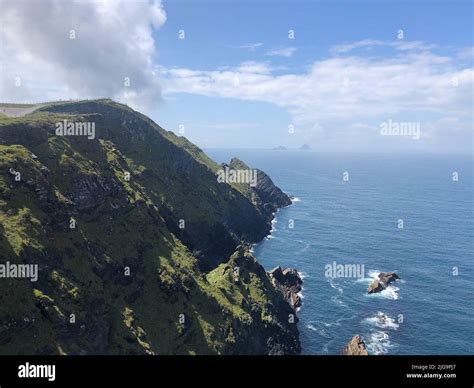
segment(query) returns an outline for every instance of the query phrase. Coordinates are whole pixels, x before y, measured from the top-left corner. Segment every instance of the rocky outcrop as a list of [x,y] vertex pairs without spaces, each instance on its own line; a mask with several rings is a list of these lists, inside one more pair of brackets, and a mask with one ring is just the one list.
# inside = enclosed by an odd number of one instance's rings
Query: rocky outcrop
[[295,309],[301,307],[301,298],[299,294],[301,291],[303,282],[297,271],[294,269],[287,268],[283,269],[279,266],[269,272],[268,274],[272,282],[276,289],[280,291],[291,306]]
[[260,170],[252,168],[239,159],[234,157],[230,162],[228,166],[232,169],[239,170],[256,170],[256,185],[252,186],[248,184],[245,185],[247,195],[258,208],[268,217],[272,217],[273,213],[279,208],[286,207],[292,203],[291,199],[281,189],[277,187],[267,174]]
[[368,355],[368,351],[367,351],[365,343],[359,335],[354,335],[352,338],[344,348],[342,351],[343,356],[344,355]]
[[[240,307],[250,307],[248,317],[232,327],[235,333],[239,333],[234,342],[225,350],[225,354],[266,354],[273,355],[298,354],[301,350],[297,325],[298,319],[294,309],[283,296],[281,288],[276,288],[271,278],[258,261],[244,247],[239,247],[228,262],[221,265],[208,275],[209,280],[230,295],[240,294],[242,297]],[[259,301],[259,294],[268,298],[269,303],[263,304]],[[261,321],[262,316],[269,318]]]
[[400,279],[398,275],[396,273],[392,272],[384,273],[383,272],[378,274],[378,278],[374,279],[374,280],[371,284],[368,289],[368,294],[380,292],[386,289],[389,284],[395,281]]

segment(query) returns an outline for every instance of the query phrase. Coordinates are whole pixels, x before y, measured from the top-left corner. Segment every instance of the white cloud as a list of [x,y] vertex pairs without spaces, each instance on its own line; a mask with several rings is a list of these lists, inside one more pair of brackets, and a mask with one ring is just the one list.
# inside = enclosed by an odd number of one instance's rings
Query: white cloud
[[254,50],[262,46],[263,46],[263,42],[258,42],[256,43],[252,43],[241,45],[235,46],[231,46],[232,48],[245,49],[251,51],[256,51]]
[[326,138],[339,137],[342,141],[355,138],[362,139],[375,136],[381,122],[390,119],[402,121],[420,121],[423,131],[427,131],[425,139],[439,138],[440,125],[447,122],[445,118],[456,117],[456,122],[443,128],[445,138],[449,139],[449,133],[456,131],[456,137],[459,142],[459,133],[463,134],[465,143],[469,144],[472,138],[472,94],[474,71],[471,67],[464,67],[453,57],[442,56],[423,50],[396,55],[390,58],[370,58],[354,56],[330,58],[316,61],[303,73],[275,73],[269,65],[254,63],[219,71],[193,71],[185,76],[187,69],[162,70],[164,94],[188,93],[206,96],[266,102],[272,103],[290,112],[297,127],[307,134],[313,133]]
[[383,42],[379,40],[367,39],[359,41],[355,42],[353,42],[348,44],[336,45],[330,48],[330,51],[334,53],[346,53],[353,50],[358,48],[379,46],[383,45]]
[[[148,102],[153,102],[161,98],[160,86],[153,71],[153,58],[156,53],[152,32],[162,26],[167,18],[160,1],[64,1],[45,0],[41,1],[11,0],[3,0],[2,4],[0,37],[2,45],[0,60],[3,66],[1,78],[0,99],[4,101],[40,101],[57,99],[65,97],[78,98],[109,97],[141,107]],[[15,77],[21,77],[22,87],[16,87],[14,83]],[[130,87],[125,87],[124,83],[127,76],[130,80]],[[75,32],[75,39],[70,39],[70,30]]]
[[372,49],[376,47],[387,47],[402,51],[416,50],[421,51],[428,51],[438,47],[438,45],[434,44],[427,44],[423,42],[419,41],[408,41],[402,40],[384,41],[372,39],[366,39],[346,44],[332,46],[330,49],[330,52],[336,54],[342,54],[347,53],[356,49],[364,49],[368,50]]
[[472,61],[474,58],[474,47],[464,47],[466,48],[459,49],[457,52],[457,56],[462,59],[468,59]]
[[297,48],[293,47],[287,47],[285,48],[279,48],[271,50],[266,53],[267,56],[272,56],[287,57],[291,57],[297,50]]

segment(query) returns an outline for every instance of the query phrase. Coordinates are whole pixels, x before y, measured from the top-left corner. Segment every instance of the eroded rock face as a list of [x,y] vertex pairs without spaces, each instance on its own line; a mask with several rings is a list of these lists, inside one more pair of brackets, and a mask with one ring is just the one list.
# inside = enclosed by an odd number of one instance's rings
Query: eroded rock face
[[[231,293],[236,288],[243,296],[241,307],[246,308],[251,307],[249,316],[245,319],[235,323],[232,330],[239,334],[234,341],[223,353],[228,354],[265,354],[272,355],[299,354],[301,350],[297,325],[298,321],[294,308],[288,303],[282,292],[282,288],[276,288],[272,278],[251,254],[241,246],[232,256],[228,263],[219,267],[208,276],[215,280],[216,273],[221,273],[218,285]],[[257,289],[269,296],[269,303],[263,305],[253,298]],[[270,319],[263,322],[260,317],[264,315]]]
[[368,292],[369,294],[374,293],[380,292],[387,288],[388,285],[393,282],[400,279],[398,275],[396,273],[392,272],[384,273],[383,272],[378,275],[378,279],[374,279],[374,280],[370,286],[369,285]]
[[282,292],[285,298],[291,306],[295,309],[301,306],[301,298],[299,294],[301,291],[303,282],[297,271],[295,269],[276,267],[268,273],[275,287]]
[[352,338],[344,348],[342,352],[343,355],[368,355],[368,351],[367,350],[364,342],[360,336],[355,334]]
[[252,168],[239,159],[234,157],[230,162],[228,166],[233,169],[238,170],[255,170],[257,175],[256,186],[253,187],[248,185],[248,191],[247,196],[258,209],[270,219],[273,217],[273,214],[277,209],[291,205],[292,202],[289,196],[283,192],[280,188],[278,188],[267,174],[261,170]]

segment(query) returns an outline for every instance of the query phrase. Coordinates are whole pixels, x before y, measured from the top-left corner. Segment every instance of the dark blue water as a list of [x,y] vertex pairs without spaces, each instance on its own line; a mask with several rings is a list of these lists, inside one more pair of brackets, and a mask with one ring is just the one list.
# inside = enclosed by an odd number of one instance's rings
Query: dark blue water
[[[474,307],[473,164],[470,156],[405,155],[393,156],[320,155],[312,152],[291,151],[209,150],[208,154],[216,161],[227,161],[233,156],[238,156],[252,166],[266,171],[278,186],[298,199],[292,206],[277,212],[275,227],[270,237],[255,247],[254,254],[268,270],[278,265],[297,268],[304,276],[303,307],[298,313],[303,352],[307,354],[339,354],[342,348],[354,334],[361,334],[371,354],[474,354]],[[325,266],[334,261],[338,264],[364,264],[365,279],[325,277]],[[379,294],[368,295],[366,290],[377,271],[395,271],[403,279]],[[452,181],[453,170],[459,172],[459,182]],[[343,182],[344,171],[349,172],[349,181]],[[398,219],[403,219],[403,229],[398,228]],[[289,221],[294,219],[294,229],[289,228]],[[453,271],[455,266],[458,270],[457,277]],[[379,319],[382,312],[386,319]]]

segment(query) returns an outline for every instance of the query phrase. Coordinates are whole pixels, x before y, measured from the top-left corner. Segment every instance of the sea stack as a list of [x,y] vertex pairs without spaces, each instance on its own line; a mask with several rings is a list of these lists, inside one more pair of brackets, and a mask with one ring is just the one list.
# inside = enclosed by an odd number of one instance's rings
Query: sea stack
[[279,266],[272,270],[268,273],[271,279],[273,284],[276,288],[282,292],[285,298],[291,306],[295,309],[301,306],[301,298],[299,294],[301,291],[303,282],[297,271],[294,269],[287,268],[283,269]]
[[352,338],[344,348],[342,352],[343,355],[357,355],[355,356],[364,355],[368,355],[368,351],[367,351],[365,343],[359,335],[354,335]]
[[384,273],[383,272],[378,274],[378,278],[374,279],[374,280],[371,284],[368,289],[368,294],[380,292],[387,288],[388,285],[393,282],[400,279],[400,277],[394,272],[392,272]]

